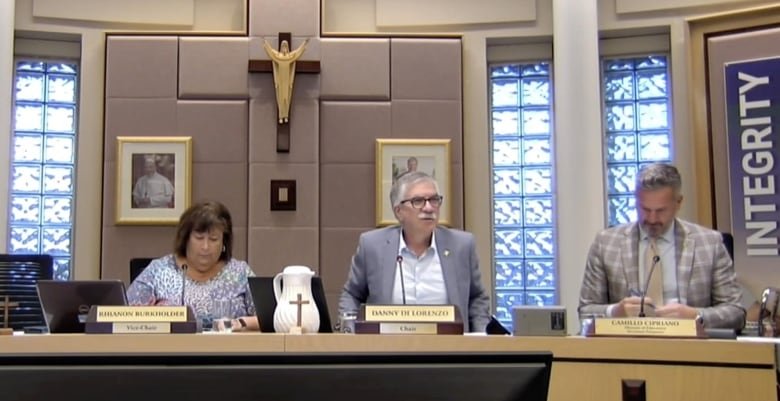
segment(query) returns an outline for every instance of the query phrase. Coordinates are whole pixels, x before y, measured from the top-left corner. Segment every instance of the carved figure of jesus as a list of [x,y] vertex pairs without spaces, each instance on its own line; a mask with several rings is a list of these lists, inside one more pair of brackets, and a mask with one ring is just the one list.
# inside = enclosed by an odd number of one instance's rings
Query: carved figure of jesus
[[280,125],[289,122],[289,112],[293,90],[293,86],[295,75],[295,68],[296,60],[301,57],[309,40],[307,38],[303,44],[293,51],[290,51],[289,43],[284,39],[281,43],[279,52],[275,49],[266,41],[264,41],[264,49],[272,61],[274,82],[278,111],[278,120]]

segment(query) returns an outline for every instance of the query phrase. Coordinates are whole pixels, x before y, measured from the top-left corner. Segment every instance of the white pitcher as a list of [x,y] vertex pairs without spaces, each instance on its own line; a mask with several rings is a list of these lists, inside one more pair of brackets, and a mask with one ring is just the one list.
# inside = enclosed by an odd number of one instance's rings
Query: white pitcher
[[278,333],[289,333],[291,328],[296,327],[298,322],[298,297],[300,293],[301,311],[301,327],[303,333],[315,333],[319,332],[320,322],[319,313],[312,294],[311,283],[314,272],[307,266],[294,265],[285,267],[282,272],[275,276],[273,282],[274,292],[277,304],[274,314],[274,330]]

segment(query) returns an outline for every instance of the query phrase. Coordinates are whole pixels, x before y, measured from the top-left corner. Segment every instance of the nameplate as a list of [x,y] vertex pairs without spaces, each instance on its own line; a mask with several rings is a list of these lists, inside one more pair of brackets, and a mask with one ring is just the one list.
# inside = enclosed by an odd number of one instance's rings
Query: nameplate
[[97,322],[142,322],[146,323],[153,322],[187,322],[187,307],[183,306],[97,306],[96,319]]
[[380,323],[380,334],[438,334],[437,326],[436,323]]
[[150,322],[146,323],[130,322],[120,322],[118,323],[112,323],[112,333],[119,334],[166,334],[171,333],[171,322]]
[[459,335],[463,334],[463,326],[462,322],[371,322],[358,320],[355,323],[354,333],[359,334],[392,334],[415,335],[426,334],[430,335],[443,334],[448,334]]
[[199,330],[194,314],[188,306],[93,306],[90,310],[85,325],[85,332],[92,334],[151,334],[174,333],[195,333]]
[[364,305],[364,320],[368,322],[454,322],[459,318],[455,305]]
[[593,319],[585,333],[586,336],[607,336],[630,337],[645,337],[691,338],[704,337],[704,333],[703,328],[700,322],[694,319],[656,318],[647,317],[643,318],[637,318],[630,317],[626,318],[599,318]]

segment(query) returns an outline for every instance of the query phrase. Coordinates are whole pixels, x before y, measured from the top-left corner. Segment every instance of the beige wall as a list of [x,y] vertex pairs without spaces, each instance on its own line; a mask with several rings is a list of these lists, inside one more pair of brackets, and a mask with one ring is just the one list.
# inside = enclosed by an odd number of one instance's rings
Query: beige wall
[[[444,33],[455,32],[463,34],[463,171],[465,228],[476,233],[485,277],[490,277],[491,216],[489,199],[481,194],[490,193],[487,98],[486,42],[494,38],[519,38],[525,41],[545,41],[549,44],[565,38],[555,38],[554,23],[566,10],[553,12],[553,6],[565,8],[567,1],[497,0],[485,4],[503,5],[527,11],[517,13],[511,21],[494,22],[495,15],[486,13],[483,21],[474,22],[472,8],[465,2],[448,3],[449,21],[438,20],[438,12],[416,8],[425,2],[398,2],[375,0],[322,0],[324,34],[343,33]],[[34,18],[34,5],[40,12],[51,11],[55,1],[17,0],[15,4],[14,30],[75,33],[82,36],[82,72],[78,155],[79,159],[75,235],[75,278],[98,277],[100,269],[99,246],[83,245],[100,243],[101,217],[91,205],[101,204],[103,171],[102,165],[103,115],[102,107],[105,39],[104,32],[117,30],[157,32],[174,30],[178,32],[244,32],[247,8],[244,0],[210,0],[176,1],[181,8],[170,10],[153,1],[142,2],[146,15],[155,15],[154,23],[144,24],[123,20],[122,13],[111,12],[109,16],[94,15],[92,9],[94,1],[76,0],[69,2],[70,9],[78,11],[65,18]],[[698,214],[695,188],[698,182],[709,178],[696,175],[692,136],[680,134],[690,130],[687,96],[688,86],[686,52],[687,43],[686,18],[710,13],[775,2],[727,0],[711,1],[691,0],[653,2],[629,0],[603,0],[590,3],[598,9],[598,31],[627,34],[658,28],[669,31],[671,43],[674,106],[675,158],[684,175],[686,199],[682,217],[693,218]],[[582,224],[577,220],[562,222],[558,230],[565,230],[575,243],[559,243],[560,252],[572,252],[571,260],[575,262],[597,228],[592,223]],[[571,278],[561,290],[561,299],[571,312],[574,308],[583,264],[572,263],[560,266],[561,276]],[[569,180],[578,178],[579,168],[574,162],[569,169],[559,161],[557,176]],[[409,27],[391,15],[416,12],[418,16]],[[7,146],[10,129],[0,118],[0,140]],[[598,184],[585,195],[589,199],[604,199]],[[576,92],[575,88],[556,88],[557,98]],[[192,23],[181,27],[180,14],[192,14]],[[569,115],[556,115],[556,121],[577,117]],[[5,230],[0,235],[0,245],[5,246],[6,234]],[[10,76],[1,76],[0,81],[8,87]],[[7,209],[7,198],[1,198],[0,209]],[[76,19],[80,15],[93,15],[90,21]],[[601,130],[590,122],[587,130]],[[389,21],[380,27],[373,21]],[[123,2],[113,2],[114,7],[122,7]],[[580,68],[576,64],[559,68]],[[559,198],[566,189],[559,187]]]

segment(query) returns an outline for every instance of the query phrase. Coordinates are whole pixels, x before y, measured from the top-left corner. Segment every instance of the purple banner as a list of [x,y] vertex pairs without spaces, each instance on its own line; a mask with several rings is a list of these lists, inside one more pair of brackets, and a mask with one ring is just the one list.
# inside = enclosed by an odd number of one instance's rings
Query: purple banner
[[[729,63],[725,66],[725,79],[728,153],[731,201],[732,233],[734,237],[734,259],[737,266],[748,265],[758,267],[777,267],[780,208],[780,199],[777,179],[780,175],[780,71],[780,58],[773,58]],[[723,162],[715,155],[713,163]]]

